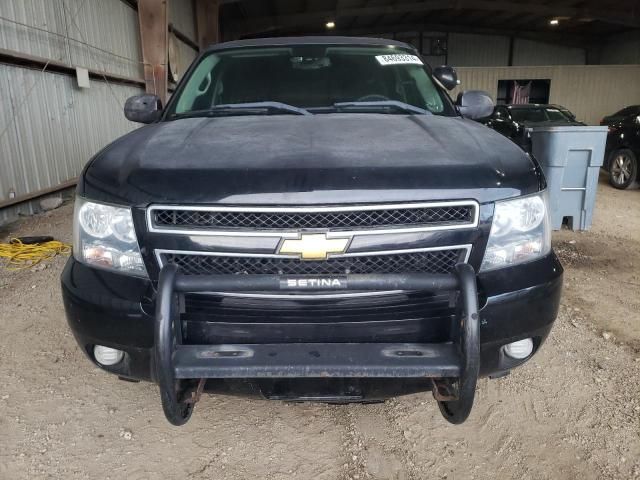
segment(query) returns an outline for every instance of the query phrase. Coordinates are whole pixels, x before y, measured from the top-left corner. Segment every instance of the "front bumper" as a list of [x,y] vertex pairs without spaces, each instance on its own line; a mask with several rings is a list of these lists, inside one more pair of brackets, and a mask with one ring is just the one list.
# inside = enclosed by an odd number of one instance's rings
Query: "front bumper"
[[[416,287],[426,290],[459,290],[464,301],[460,304],[459,328],[449,343],[421,345],[375,344],[340,344],[286,344],[287,356],[274,360],[274,345],[251,345],[183,347],[167,334],[176,323],[176,311],[169,308],[181,292],[211,290],[211,280],[177,276],[169,282],[162,282],[157,291],[149,281],[91,269],[71,259],[62,276],[63,296],[69,324],[80,345],[93,361],[92,346],[98,344],[126,351],[125,360],[115,367],[102,367],[124,377],[153,380],[161,385],[165,412],[172,423],[183,423],[191,413],[190,392],[197,387],[190,379],[213,378],[218,386],[223,378],[261,378],[266,384],[276,379],[325,378],[361,378],[396,385],[398,378],[423,381],[422,387],[406,386],[406,391],[431,389],[431,378],[454,380],[434,383],[441,408],[457,404],[459,408],[442,410],[451,422],[465,419],[472,404],[476,377],[502,373],[524,362],[511,359],[503,354],[502,345],[524,338],[533,338],[536,352],[547,336],[557,315],[562,281],[562,268],[554,254],[545,258],[528,264],[479,275],[465,287],[461,277],[436,278],[429,276],[402,279],[383,276],[368,279],[369,286],[362,284],[365,279],[352,279],[351,287],[361,289],[380,289],[384,277],[396,281],[421,281]],[[470,298],[480,300],[477,322],[468,315]],[[477,353],[473,353],[473,346],[463,347],[466,339],[479,336]],[[229,290],[238,289],[241,281],[234,277],[235,285],[222,285]],[[280,282],[261,286],[263,290],[280,288]],[[462,368],[469,359],[477,367]],[[460,387],[472,381],[474,389],[464,389]],[[369,398],[365,391],[360,397]]]

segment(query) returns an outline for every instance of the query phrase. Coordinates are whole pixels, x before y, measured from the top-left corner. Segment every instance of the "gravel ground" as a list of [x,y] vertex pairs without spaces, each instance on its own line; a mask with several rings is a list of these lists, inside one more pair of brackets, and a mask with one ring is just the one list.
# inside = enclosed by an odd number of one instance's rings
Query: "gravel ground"
[[[640,478],[640,217],[640,191],[615,191],[601,179],[594,228],[589,232],[556,232],[553,242],[566,267],[566,287],[559,318],[549,340],[536,358],[504,379],[480,381],[476,405],[469,420],[463,426],[446,425],[429,393],[409,396],[374,405],[331,406],[319,404],[291,404],[223,397],[204,397],[190,423],[182,428],[171,427],[164,419],[155,385],[126,383],[95,368],[83,357],[66,325],[57,281],[65,259],[57,257],[41,270],[0,273],[0,479],[69,478],[153,479],[157,478],[232,479],[455,479],[619,479]],[[0,241],[9,235],[52,234],[62,240],[70,241],[72,205],[66,204],[57,210],[23,220],[0,232]]]

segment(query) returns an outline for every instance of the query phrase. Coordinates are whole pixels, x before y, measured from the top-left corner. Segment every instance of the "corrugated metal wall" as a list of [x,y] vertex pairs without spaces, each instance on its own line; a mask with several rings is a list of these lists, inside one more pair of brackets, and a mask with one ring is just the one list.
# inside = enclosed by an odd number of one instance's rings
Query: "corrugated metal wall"
[[464,34],[453,33],[449,35],[448,46],[448,64],[455,66],[489,66],[508,65],[510,39],[505,36]]
[[190,45],[180,40],[175,34],[171,34],[169,40],[169,59],[171,75],[170,79],[176,83],[179,81],[198,54],[198,52]]
[[[142,88],[92,79],[89,89],[78,89],[75,77],[12,65],[0,65],[0,189],[0,202],[56,186],[78,176],[86,162],[105,145],[139,125],[126,121],[122,109],[126,98],[141,92]],[[143,68],[137,11],[122,0],[0,0],[0,48],[125,77],[143,81]],[[169,4],[169,22],[195,44],[197,40],[194,7],[192,0],[171,0]],[[197,54],[194,48],[173,36],[179,73],[183,74]],[[0,224],[7,222],[20,213],[32,213],[37,207],[37,200],[14,207],[0,209]]]
[[[197,45],[197,37],[195,19],[195,12],[191,0],[173,0],[169,2],[169,22],[192,42]],[[177,57],[176,61],[177,65],[171,70],[177,72],[177,79],[178,81],[196,57],[198,53],[192,46],[185,43],[177,36],[173,35],[171,41]]]
[[195,43],[197,43],[197,39],[194,6],[192,0],[171,0],[169,3],[169,9],[168,13],[169,17],[169,23],[171,23],[191,40]]
[[[65,36],[66,30],[65,23],[62,16],[61,0],[44,1],[40,0],[1,0],[0,5],[0,16],[28,25],[35,28],[27,28],[0,18],[0,48],[4,48],[50,59],[64,61],[68,60]],[[52,34],[34,29],[36,28],[53,32]]]
[[550,102],[564,105],[576,115],[578,119],[590,124],[597,124],[602,117],[630,104],[640,104],[640,65],[582,65],[578,66],[494,67],[463,67],[457,69],[461,83],[460,87],[451,93],[454,98],[462,89],[478,89],[488,91],[495,100],[497,93],[498,80],[525,79],[550,79]]
[[[135,86],[109,85],[103,82],[93,81],[89,90],[78,89],[74,77],[0,64],[0,103],[3,107],[0,111],[0,132],[8,128],[0,140],[0,198],[8,200],[10,191],[19,196],[57,185],[78,175],[86,162],[97,151],[117,137],[136,127],[123,116],[122,109],[125,99],[140,92]],[[20,213],[32,213],[37,201],[0,210],[0,224],[10,220]],[[29,98],[22,104],[30,90]]]
[[29,28],[0,18],[0,47],[48,59],[61,61],[70,65],[90,68],[139,79],[143,78],[141,49],[136,11],[120,0],[1,0],[0,4],[0,16],[35,28]]
[[[115,138],[138,126],[124,119],[122,108],[127,97],[142,92],[138,87],[92,80],[88,89],[78,89],[75,77],[12,65],[0,65],[0,201],[56,186],[77,176],[91,156]],[[35,27],[29,28],[0,18],[0,48],[59,61],[72,66],[81,66],[137,79],[143,78],[137,12],[120,0],[0,0],[0,16]],[[36,201],[0,210],[0,224],[12,219],[19,213],[32,213],[37,206]]]
[[[446,62],[450,65],[457,67],[486,66],[508,66],[511,39],[507,36],[476,34],[431,32],[404,32],[395,34],[373,35],[379,37],[392,38],[409,43],[419,48],[420,44],[420,37],[422,33],[422,52],[430,65],[436,66]],[[512,59],[513,65],[525,66],[540,65],[584,65],[586,61],[586,49],[516,38],[513,41],[513,53]],[[447,56],[432,57],[429,53],[429,39],[439,34],[447,39]]]
[[581,48],[568,47],[560,45],[555,45],[523,39],[516,39],[514,43],[513,62],[513,66],[534,66],[541,65],[545,66],[552,65],[584,65],[586,62],[586,50]]
[[[120,0],[87,0],[85,5],[82,0],[65,0],[67,5],[65,10],[70,40],[70,63],[108,72],[136,78],[143,78],[143,69],[137,12]],[[81,43],[87,43],[100,49],[89,48]]]
[[640,31],[632,31],[613,36],[607,39],[607,42],[603,45],[599,64],[640,64]]

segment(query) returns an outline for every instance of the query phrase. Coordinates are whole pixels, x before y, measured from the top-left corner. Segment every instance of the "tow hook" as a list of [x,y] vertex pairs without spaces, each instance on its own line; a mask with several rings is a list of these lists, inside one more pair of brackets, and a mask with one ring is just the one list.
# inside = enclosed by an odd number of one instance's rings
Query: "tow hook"
[[201,378],[195,391],[191,397],[184,400],[184,402],[188,404],[195,405],[200,399],[205,386],[206,380],[205,378]]
[[451,381],[442,379],[432,379],[432,391],[434,398],[438,401],[453,401],[458,399],[458,395],[456,391],[455,385]]

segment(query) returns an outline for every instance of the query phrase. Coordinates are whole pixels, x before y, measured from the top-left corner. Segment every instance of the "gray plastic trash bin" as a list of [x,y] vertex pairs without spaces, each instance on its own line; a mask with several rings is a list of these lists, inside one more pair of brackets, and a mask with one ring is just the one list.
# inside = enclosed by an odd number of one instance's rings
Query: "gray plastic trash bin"
[[591,226],[597,188],[599,170],[603,162],[608,127],[592,126],[558,126],[554,127],[535,127],[528,130],[531,137],[532,153],[542,166],[547,180],[550,202],[551,223],[554,230],[560,229],[564,218],[568,216],[568,226],[574,230],[587,230]]

